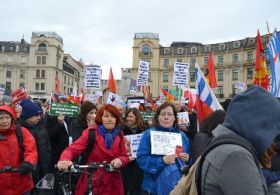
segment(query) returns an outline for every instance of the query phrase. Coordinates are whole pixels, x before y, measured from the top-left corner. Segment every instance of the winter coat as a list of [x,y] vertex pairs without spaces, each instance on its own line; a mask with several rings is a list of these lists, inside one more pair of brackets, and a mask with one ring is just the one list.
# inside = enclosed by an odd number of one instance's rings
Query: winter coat
[[208,143],[209,142],[212,135],[210,132],[198,132],[195,137],[193,141],[191,150],[192,152],[192,159],[194,163],[196,160],[202,153],[205,149]]
[[[90,164],[94,162],[100,163],[105,161],[110,163],[113,159],[118,158],[122,161],[122,168],[126,166],[128,162],[128,157],[125,144],[123,137],[117,135],[114,139],[114,141],[110,149],[106,148],[104,139],[100,133],[97,126],[95,129],[91,127],[83,131],[82,136],[71,145],[63,151],[60,160],[71,160],[78,155],[85,151],[88,142],[89,134],[90,129],[95,130],[96,140],[93,146],[93,150],[90,154],[86,164]],[[100,168],[94,172],[92,177],[93,185],[93,190],[94,194],[111,195],[111,194],[122,195],[124,194],[122,180],[120,171],[114,172],[105,172],[104,168]],[[76,195],[82,195],[86,192],[88,183],[88,179],[86,174],[82,174],[77,184],[75,192]]]
[[[122,177],[125,191],[133,191],[139,189],[140,191],[143,178],[143,170],[139,168],[138,164],[137,164],[136,160],[132,160],[134,161],[129,162],[127,166],[122,170]],[[124,135],[130,135],[134,134],[130,128],[126,126],[122,129]],[[137,134],[141,133],[141,131],[136,131],[136,135]]]
[[80,114],[78,117],[73,119],[73,121],[72,121],[70,126],[70,130],[72,134],[73,141],[75,141],[81,136],[83,132],[87,127],[86,123],[83,121],[82,120]]
[[41,179],[46,175],[44,174],[51,172],[51,147],[48,134],[45,126],[43,121],[40,122],[36,125],[30,125],[24,121],[20,119],[20,124],[24,127],[28,129],[29,131],[33,136],[36,142],[37,149],[38,153],[38,162],[36,168],[32,173],[33,178],[35,185]]
[[71,134],[69,126],[67,122],[70,119],[67,117],[65,117],[65,121],[68,129],[68,131],[66,130],[65,125],[58,122],[57,116],[48,116],[46,126],[50,141],[51,145],[51,154],[52,158],[51,163],[52,172],[56,171],[54,169],[54,168],[57,163],[59,159],[61,154],[64,150],[66,148],[69,146],[69,141]]
[[[231,102],[227,110],[224,123],[220,125],[212,132],[215,137],[225,134],[236,134],[247,140],[256,150],[256,155],[260,158],[269,147],[275,138],[280,128],[280,122],[279,118],[280,110],[280,102],[268,92],[260,87],[254,86],[243,93],[236,95]],[[247,150],[240,146],[229,144],[225,144],[217,147],[209,152],[206,157],[202,167],[202,173],[201,178],[204,178],[201,183],[202,189],[202,195],[232,195],[236,194],[243,195],[259,195],[272,194],[271,185],[269,191],[266,183],[261,171],[260,167],[256,166],[253,155]]]
[[[16,129],[15,125],[12,125],[11,129],[7,131],[0,133],[0,169],[3,170],[7,166],[11,166],[11,168],[17,168],[21,165],[22,161],[20,153],[20,147],[17,138],[15,130]],[[31,174],[27,174],[23,175],[19,174],[19,172],[4,172],[0,174],[0,195],[15,195],[22,194],[25,192],[29,192],[34,186]],[[37,159],[37,153],[36,144],[34,138],[26,128],[22,127],[21,130],[23,135],[24,155],[24,160],[35,166]],[[10,107],[4,106],[0,106],[0,110],[4,110],[8,112],[13,116],[13,112]],[[17,118],[14,116],[14,121]]]
[[[166,166],[163,160],[163,155],[152,155],[151,152],[151,141],[150,132],[153,131],[175,132],[179,132],[176,128],[172,127],[173,128],[167,129],[162,127],[159,127],[155,128],[151,128],[145,131],[142,137],[137,153],[137,161],[138,165],[144,172],[144,177],[142,185],[142,190],[143,190],[151,194],[156,194],[155,180],[157,176],[165,167]],[[181,132],[183,147],[183,152],[189,154],[189,142],[187,136],[183,133]]]

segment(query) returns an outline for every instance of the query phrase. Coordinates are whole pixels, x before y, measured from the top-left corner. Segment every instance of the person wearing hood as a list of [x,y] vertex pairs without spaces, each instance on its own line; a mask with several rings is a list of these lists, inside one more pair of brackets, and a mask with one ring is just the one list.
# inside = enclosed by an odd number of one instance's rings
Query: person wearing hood
[[[34,184],[32,180],[31,172],[34,168],[37,162],[37,150],[35,141],[33,137],[27,129],[21,126],[21,130],[23,138],[23,143],[24,148],[23,153],[21,153],[22,149],[16,135],[16,114],[13,108],[3,104],[0,108],[0,172],[0,184],[1,188],[0,190],[0,194],[22,194],[30,192],[34,188]],[[15,173],[10,171],[15,170]]]
[[38,151],[38,163],[35,170],[32,173],[33,179],[35,183],[36,183],[45,176],[45,174],[49,173],[51,169],[50,164],[51,166],[51,147],[47,130],[46,129],[45,124],[41,119],[42,110],[36,103],[31,100],[27,98],[22,100],[21,99],[20,105],[22,108],[22,112],[20,118],[20,123],[23,127],[27,128],[34,138],[35,139]]
[[[140,142],[139,147],[137,153],[137,162],[139,166],[144,172],[144,178],[142,184],[142,194],[157,194],[156,180],[161,173],[165,170],[167,170],[169,165],[175,165],[175,162],[180,161],[184,161],[186,164],[189,160],[189,142],[187,137],[184,133],[180,133],[177,124],[177,113],[173,104],[165,103],[158,108],[155,114],[154,119],[155,123],[153,127],[145,131]],[[151,147],[151,131],[167,132],[178,133],[181,135],[182,143],[182,150],[179,155],[175,154],[175,147],[173,154],[160,155],[152,154]],[[178,168],[178,172],[180,171]]]
[[[269,92],[258,86],[253,86],[242,93],[235,96],[232,100],[228,107],[225,118],[224,123],[216,127],[212,134],[216,137],[226,134],[234,134],[244,139],[244,142],[247,142],[254,147],[256,156],[260,159],[259,163],[264,167],[269,163],[270,158],[268,154],[271,149],[271,146],[280,129],[280,122],[279,118],[280,114],[280,103]],[[213,149],[207,154],[202,166],[201,177],[202,178],[201,185],[202,194],[209,195],[254,195],[279,194],[279,186],[272,185],[268,187],[262,173],[261,166],[257,165],[254,159],[253,154],[246,149],[240,146],[231,144],[223,144]]]

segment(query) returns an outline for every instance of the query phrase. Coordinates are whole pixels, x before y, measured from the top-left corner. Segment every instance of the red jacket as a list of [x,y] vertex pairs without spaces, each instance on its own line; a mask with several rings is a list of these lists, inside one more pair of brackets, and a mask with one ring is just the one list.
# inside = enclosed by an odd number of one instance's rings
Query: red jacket
[[[0,134],[1,137],[0,142],[0,169],[4,170],[5,166],[10,166],[13,168],[17,168],[21,165],[22,161],[21,162],[20,147],[16,135],[15,129],[15,125],[13,123],[11,127],[8,131],[1,131]],[[17,195],[22,194],[29,191],[35,187],[33,183],[31,174],[21,175],[17,172],[5,172],[0,174],[0,195]],[[26,128],[22,128],[23,139],[24,151],[24,161],[26,161],[33,165],[35,165],[37,161],[37,150],[35,141],[33,137]],[[16,120],[14,111],[10,107],[6,106],[0,106],[0,110],[4,110],[10,113],[11,116]]]
[[[93,149],[88,159],[87,164],[94,162],[101,162],[105,161],[110,163],[113,159],[118,158],[122,161],[122,168],[126,166],[128,162],[128,157],[124,139],[117,135],[114,139],[114,141],[111,148],[109,149],[106,148],[104,139],[97,128],[95,133],[96,137],[96,140],[94,144]],[[92,177],[94,194],[111,195],[111,194],[118,195],[123,195],[124,193],[121,174],[120,171],[116,172],[105,172],[104,168],[100,168],[94,172]],[[87,129],[83,132],[82,136],[71,145],[65,149],[60,158],[60,160],[71,160],[85,150],[88,142],[89,134],[89,129]],[[82,174],[80,178],[76,187],[75,194],[78,195],[84,195],[87,189],[87,174]]]

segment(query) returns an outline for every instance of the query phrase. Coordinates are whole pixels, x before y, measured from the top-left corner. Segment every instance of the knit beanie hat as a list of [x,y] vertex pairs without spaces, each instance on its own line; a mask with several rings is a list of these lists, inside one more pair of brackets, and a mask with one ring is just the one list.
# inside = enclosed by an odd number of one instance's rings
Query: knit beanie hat
[[26,98],[27,99],[23,99],[20,103],[20,104],[22,108],[21,118],[24,120],[25,120],[31,117],[41,115],[43,113],[41,108],[39,107],[37,103],[32,102],[31,100]]
[[93,103],[89,101],[85,101],[81,106],[80,111],[81,115],[85,117],[86,117],[86,116],[92,109],[96,109],[97,111],[97,107]]

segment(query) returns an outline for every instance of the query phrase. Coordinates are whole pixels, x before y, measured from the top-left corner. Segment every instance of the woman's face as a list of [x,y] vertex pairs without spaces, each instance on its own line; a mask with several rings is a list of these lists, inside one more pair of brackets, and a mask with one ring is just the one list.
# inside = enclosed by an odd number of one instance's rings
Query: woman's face
[[102,117],[102,123],[105,128],[110,131],[111,130],[114,128],[115,128],[116,124],[116,118],[109,112],[105,110],[104,111]]
[[92,109],[87,115],[86,118],[87,121],[94,120],[95,120],[96,115],[97,111],[96,109]]
[[167,108],[161,110],[160,115],[159,113],[158,120],[160,125],[165,128],[171,128],[173,126],[175,119],[176,115],[175,117],[173,111],[172,107],[168,106]]
[[136,122],[136,116],[132,113],[134,112],[129,112],[126,118],[127,126],[129,127],[133,126]]
[[11,126],[12,122],[12,118],[11,118],[10,114],[6,113],[4,113],[0,115],[0,129],[4,130],[8,130]]

